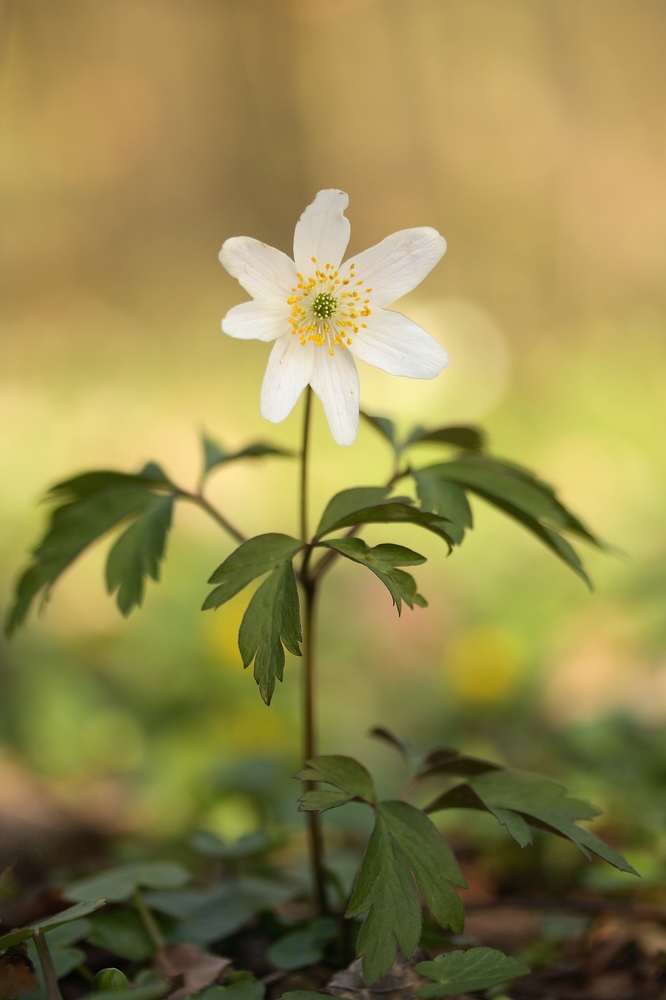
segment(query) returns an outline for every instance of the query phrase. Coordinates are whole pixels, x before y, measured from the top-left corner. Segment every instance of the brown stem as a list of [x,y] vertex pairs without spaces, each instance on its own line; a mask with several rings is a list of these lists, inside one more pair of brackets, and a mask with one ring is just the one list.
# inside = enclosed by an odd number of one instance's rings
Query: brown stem
[[47,944],[43,934],[36,930],[34,932],[34,942],[43,972],[47,1000],[62,1000],[58,985],[57,978],[51,955]]

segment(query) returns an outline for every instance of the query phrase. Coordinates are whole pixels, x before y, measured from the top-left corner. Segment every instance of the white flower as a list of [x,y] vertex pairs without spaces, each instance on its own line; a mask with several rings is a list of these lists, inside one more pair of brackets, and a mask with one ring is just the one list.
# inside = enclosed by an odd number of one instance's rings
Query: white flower
[[344,214],[349,197],[340,190],[323,190],[305,211],[294,229],[294,261],[280,251],[247,236],[227,239],[219,255],[222,264],[253,298],[232,308],[222,320],[222,331],[235,338],[274,341],[261,392],[261,415],[272,422],[281,422],[289,415],[304,388],[309,384],[322,402],[333,438],[339,445],[351,445],[357,437],[359,418],[359,382],[354,356],[393,375],[425,379],[435,378],[449,362],[446,352],[427,332],[405,316],[385,308],[420,283],[446,251],[446,241],[436,230],[426,227],[403,230],[342,264],[350,233],[350,224]]

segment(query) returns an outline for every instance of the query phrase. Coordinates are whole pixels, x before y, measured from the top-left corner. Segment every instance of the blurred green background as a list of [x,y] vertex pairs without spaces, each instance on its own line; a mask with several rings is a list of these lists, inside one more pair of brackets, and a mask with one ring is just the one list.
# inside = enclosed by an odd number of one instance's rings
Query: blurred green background
[[[666,354],[666,8],[661,0],[232,0],[5,0],[0,9],[1,336],[0,411],[2,601],[45,517],[37,502],[51,483],[93,466],[132,470],[153,458],[185,485],[197,480],[199,428],[233,446],[261,438],[296,445],[298,413],[276,428],[258,416],[259,389],[269,347],[223,337],[219,318],[244,295],[216,260],[223,239],[245,233],[290,252],[294,221],[321,187],[349,191],[353,253],[403,227],[435,225],[450,243],[442,265],[397,307],[427,327],[450,351],[451,365],[434,383],[399,381],[361,364],[362,405],[408,424],[472,421],[487,427],[495,453],[534,467],[595,530],[626,553],[619,558],[587,553],[595,595],[519,528],[477,504],[476,529],[448,560],[441,545],[392,528],[393,536],[430,556],[417,578],[431,605],[398,618],[380,584],[361,569],[338,567],[322,600],[321,721],[323,751],[355,753],[391,781],[389,752],[365,738],[371,724],[389,725],[420,746],[447,741],[561,778],[606,808],[620,844],[661,852],[666,778],[666,527],[665,372]],[[202,615],[207,577],[229,551],[229,543],[197,510],[179,510],[161,586],[150,586],[145,607],[125,622],[103,590],[101,550],[81,561],[57,588],[49,609],[0,652],[0,815],[40,827],[71,814],[120,832],[175,837],[198,825],[233,837],[266,822],[292,822],[297,786],[287,778],[298,760],[299,663],[293,660],[269,710],[241,665],[234,641],[244,601]],[[218,472],[210,496],[247,531],[296,530],[296,466],[282,459]],[[316,507],[337,489],[386,477],[390,458],[381,441],[364,427],[353,449],[336,448],[317,408],[313,492]]]

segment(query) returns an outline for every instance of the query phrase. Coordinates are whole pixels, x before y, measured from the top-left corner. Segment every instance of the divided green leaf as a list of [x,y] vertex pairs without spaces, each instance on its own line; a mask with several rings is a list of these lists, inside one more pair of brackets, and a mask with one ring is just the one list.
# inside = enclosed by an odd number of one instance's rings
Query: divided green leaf
[[363,958],[363,972],[366,983],[370,985],[387,973],[394,963],[398,945],[407,959],[411,957],[420,939],[422,920],[421,905],[418,892],[407,861],[390,833],[386,820],[379,814],[362,862],[346,914],[350,918],[369,912],[360,930],[357,941],[357,955]]
[[321,782],[333,785],[335,790],[308,790],[300,797],[300,811],[323,811],[355,799],[373,804],[377,801],[372,779],[366,768],[353,758],[340,755],[317,756],[306,762],[305,767],[293,777],[304,782]]
[[470,505],[465,490],[460,486],[433,473],[429,469],[415,471],[414,476],[418,496],[423,508],[433,512],[448,519],[449,523],[447,530],[457,546],[462,544],[466,529],[473,529],[473,517]]
[[622,871],[637,874],[631,865],[616,851],[587,829],[577,825],[575,821],[591,819],[599,815],[599,810],[585,801],[570,797],[563,786],[539,776],[506,770],[485,771],[474,776],[467,782],[457,786],[440,796],[425,809],[429,814],[443,809],[458,808],[480,809],[490,812],[523,847],[532,841],[531,827],[556,833],[577,845],[586,857],[595,854]]
[[403,599],[411,609],[416,604],[424,607],[428,602],[417,592],[416,583],[411,575],[397,568],[401,566],[422,564],[426,561],[425,557],[403,546],[391,544],[381,544],[373,548],[369,547],[361,538],[342,538],[323,543],[327,547],[337,551],[347,558],[369,568],[387,587],[400,615]]
[[518,521],[547,546],[589,585],[589,580],[577,553],[560,532],[568,532],[598,547],[602,547],[601,543],[578,518],[561,503],[552,487],[540,480],[531,472],[516,465],[478,453],[465,452],[455,460],[418,470],[415,475],[419,496],[425,508],[442,513],[446,510],[455,525],[458,537],[462,528],[471,526],[471,517],[466,525],[460,513],[455,514],[456,504],[460,505],[460,496],[450,489],[452,484],[474,493]]
[[277,533],[266,533],[254,537],[243,543],[222,562],[207,582],[218,585],[208,596],[203,606],[204,610],[219,607],[234,596],[255,579],[274,569],[286,560],[291,559],[303,546],[302,542],[288,535]]
[[437,982],[417,988],[416,995],[421,1000],[432,1000],[439,997],[447,997],[479,990],[484,990],[530,973],[530,969],[517,959],[505,955],[500,951],[485,947],[474,947],[466,951],[458,950],[437,956],[435,960],[422,962],[415,966],[416,972]]
[[466,883],[450,848],[430,819],[420,810],[403,801],[390,801],[379,804],[376,824],[359,871],[346,916],[351,917],[370,911],[359,933],[357,952],[363,959],[363,969],[366,982],[370,984],[390,970],[395,958],[397,945],[409,959],[420,939],[422,916],[418,889],[432,916],[445,928],[450,927],[456,932],[461,932],[464,925],[464,913],[462,903],[453,886],[465,887]]
[[449,747],[436,747],[425,756],[417,776],[422,778],[435,774],[474,775],[490,771],[505,770],[501,765],[461,753],[457,749]]
[[346,527],[353,527],[368,523],[412,523],[433,532],[452,546],[453,540],[449,533],[449,522],[435,513],[421,510],[413,505],[410,500],[405,498],[389,499],[378,499],[370,503],[360,495],[355,498],[345,495],[365,493],[369,494],[372,488],[360,488],[356,490],[347,490],[333,498],[325,511],[317,531],[317,538]]
[[337,523],[359,511],[382,502],[390,491],[390,487],[358,487],[339,492],[329,502],[322,515],[315,536],[320,537],[332,531],[337,530]]
[[258,685],[262,699],[269,706],[274,692],[276,679],[282,681],[285,661],[285,648],[295,655],[301,656],[300,643],[302,638],[299,600],[292,560],[288,558],[278,565],[253,595],[243,618],[239,633],[239,649],[246,669],[254,660],[254,678]]
[[176,489],[157,465],[150,464],[137,476],[111,471],[90,472],[54,486],[47,495],[47,501],[63,501],[53,512],[45,535],[31,553],[31,561],[17,582],[14,604],[10,611],[6,628],[10,635],[25,619],[35,598],[40,594],[46,601],[56,581],[81,553],[104,535],[126,521],[132,521],[132,527],[119,540],[108,575],[109,589],[118,589],[118,606],[125,615],[142,600],[145,575],[157,579],[171,517],[171,505]]

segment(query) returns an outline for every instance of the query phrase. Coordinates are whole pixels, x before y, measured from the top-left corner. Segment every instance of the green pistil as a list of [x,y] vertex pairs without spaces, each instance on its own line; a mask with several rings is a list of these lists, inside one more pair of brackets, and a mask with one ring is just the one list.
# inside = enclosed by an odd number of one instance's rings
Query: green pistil
[[312,303],[312,311],[318,318],[325,319],[330,318],[336,310],[338,303],[337,297],[327,292],[321,292],[316,295]]

